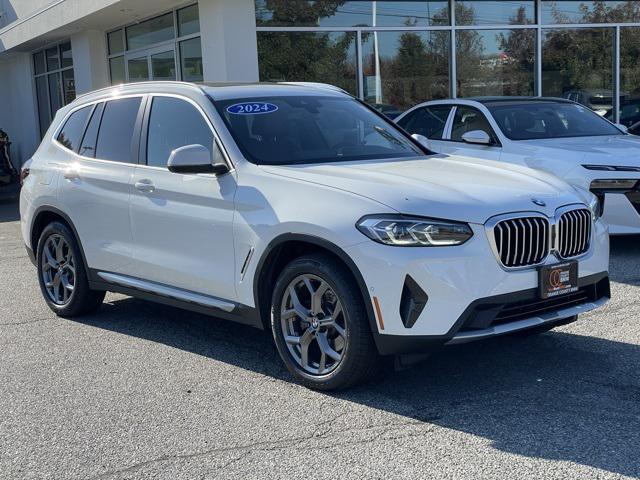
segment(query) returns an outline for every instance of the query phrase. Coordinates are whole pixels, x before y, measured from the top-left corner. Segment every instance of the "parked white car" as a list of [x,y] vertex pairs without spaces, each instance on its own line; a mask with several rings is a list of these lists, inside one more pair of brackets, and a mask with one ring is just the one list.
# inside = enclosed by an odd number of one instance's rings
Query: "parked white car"
[[409,110],[394,120],[409,133],[423,136],[422,143],[434,152],[458,156],[464,156],[525,166],[551,173],[576,186],[590,190],[600,197],[604,210],[604,222],[610,224],[610,234],[640,234],[640,138],[626,133],[625,127],[616,126],[584,106],[568,100],[550,98],[489,97],[476,99],[442,100],[423,103]]
[[347,387],[375,372],[378,356],[420,351],[433,346],[461,343],[513,332],[536,333],[575,320],[577,314],[602,306],[609,297],[607,228],[598,218],[597,198],[543,172],[469,160],[426,156],[423,147],[382,115],[339,90],[297,85],[205,85],[153,82],[111,88],[83,96],[58,112],[25,174],[20,204],[22,235],[36,267],[44,300],[57,315],[73,317],[97,310],[107,291],[119,292],[269,329],[286,366],[303,385],[323,389]]

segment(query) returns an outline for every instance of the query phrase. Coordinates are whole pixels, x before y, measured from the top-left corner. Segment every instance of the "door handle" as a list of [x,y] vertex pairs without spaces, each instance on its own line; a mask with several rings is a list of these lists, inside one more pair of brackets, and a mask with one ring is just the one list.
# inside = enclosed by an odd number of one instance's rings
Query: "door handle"
[[134,185],[136,189],[142,192],[147,193],[152,193],[155,189],[155,187],[151,181],[152,180],[145,179],[141,179],[143,180],[136,181]]
[[63,177],[67,180],[75,180],[80,178],[79,172],[75,169],[71,168],[64,170]]

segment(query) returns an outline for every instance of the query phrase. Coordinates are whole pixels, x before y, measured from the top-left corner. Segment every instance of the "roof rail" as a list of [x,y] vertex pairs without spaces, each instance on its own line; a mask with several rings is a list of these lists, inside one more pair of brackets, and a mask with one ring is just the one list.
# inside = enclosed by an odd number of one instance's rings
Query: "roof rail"
[[100,93],[127,87],[135,87],[147,85],[167,85],[167,84],[171,85],[190,86],[197,90],[201,90],[202,89],[195,84],[190,82],[174,81],[145,81],[141,82],[129,83],[124,83],[98,89],[88,92],[82,94],[76,97],[74,101],[85,97],[90,95],[94,95]]
[[329,90],[346,94],[351,95],[350,93],[343,89],[334,85],[326,83],[316,82],[277,82],[280,84],[286,85],[290,85],[305,86],[313,88]]

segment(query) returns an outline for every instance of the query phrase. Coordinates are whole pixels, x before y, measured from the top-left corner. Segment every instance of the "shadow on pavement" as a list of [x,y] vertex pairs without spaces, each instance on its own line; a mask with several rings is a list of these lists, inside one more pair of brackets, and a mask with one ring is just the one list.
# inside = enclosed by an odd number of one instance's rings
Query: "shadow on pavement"
[[[330,395],[336,398],[397,414],[416,421],[461,431],[489,440],[496,449],[527,457],[574,462],[624,475],[640,476],[639,454],[640,450],[640,346],[601,339],[555,332],[524,340],[502,339],[446,349],[423,364],[404,372],[382,371],[374,382],[348,391]],[[291,381],[267,333],[251,328],[164,306],[128,298],[105,305],[96,315],[76,320],[82,323],[178,348],[285,381]]]

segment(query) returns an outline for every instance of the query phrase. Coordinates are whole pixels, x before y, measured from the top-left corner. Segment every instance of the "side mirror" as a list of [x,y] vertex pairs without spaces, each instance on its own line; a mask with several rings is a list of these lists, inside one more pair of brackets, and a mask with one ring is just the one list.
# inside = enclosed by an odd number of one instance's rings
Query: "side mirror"
[[411,135],[412,138],[423,146],[427,148],[429,148],[429,142],[428,138],[423,135],[415,133]]
[[615,126],[624,133],[628,133],[628,127],[622,124],[618,123],[616,123]]
[[194,144],[178,148],[172,151],[167,164],[168,170],[174,173],[188,174],[207,173],[212,173],[218,175],[224,174],[230,170],[225,162],[217,163],[213,163],[210,150],[200,144]]
[[471,144],[486,145],[491,145],[492,141],[489,135],[485,131],[481,130],[475,130],[464,133],[462,137],[463,142]]

